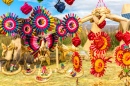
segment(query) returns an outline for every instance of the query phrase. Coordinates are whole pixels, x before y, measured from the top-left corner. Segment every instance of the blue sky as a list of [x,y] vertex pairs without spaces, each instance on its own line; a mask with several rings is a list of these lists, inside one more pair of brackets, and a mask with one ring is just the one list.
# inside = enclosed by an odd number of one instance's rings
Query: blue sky
[[[22,18],[26,17],[25,18],[28,16],[30,15],[25,15],[21,12],[20,8],[25,2],[25,1],[29,2],[27,3],[33,7],[39,6],[40,4],[35,0],[14,0],[14,1],[10,6],[10,12],[17,14],[19,17],[24,17]],[[58,14],[58,13],[54,7],[52,3],[50,3],[52,0],[46,0],[42,2],[41,5],[48,9],[48,10],[52,12],[49,12],[53,14],[51,15],[54,15]],[[2,2],[2,0],[0,0],[0,15],[4,14],[8,12],[9,12],[9,6]],[[53,1],[57,2],[57,0],[53,0]]]
[[[96,7],[98,0],[75,0],[74,4],[71,6],[70,6],[66,4],[66,8],[64,12],[62,13],[57,12],[57,11],[54,7],[54,6],[57,2],[57,0],[45,0],[42,2],[42,6],[43,6],[49,10],[53,17],[54,16],[59,18],[63,18],[66,14],[70,13],[74,13],[78,15],[81,18],[85,17],[87,15],[91,14],[91,11]],[[30,15],[25,15],[20,11],[20,7],[24,4],[25,1],[29,2],[27,3],[31,5],[34,7],[41,5],[36,1],[38,0],[13,0],[15,1],[11,4],[10,8],[10,12],[12,12],[16,14],[20,17],[25,18],[26,18]],[[130,4],[130,0],[104,0],[104,3],[105,1],[107,7],[112,11],[110,12],[117,15],[121,15],[122,7],[125,4]],[[3,0],[0,0],[0,15],[4,14],[8,12],[9,12],[9,8],[8,5],[5,4],[1,1]],[[109,21],[107,22],[110,24],[116,24],[115,22]],[[64,2],[64,0],[60,0],[63,2]]]

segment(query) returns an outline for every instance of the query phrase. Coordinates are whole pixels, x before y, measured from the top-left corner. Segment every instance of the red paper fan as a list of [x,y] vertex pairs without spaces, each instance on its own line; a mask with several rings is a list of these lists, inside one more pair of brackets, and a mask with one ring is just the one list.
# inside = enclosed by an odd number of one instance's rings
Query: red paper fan
[[96,33],[95,36],[95,37],[92,44],[91,43],[90,49],[97,53],[98,54],[103,54],[109,49],[110,45],[110,38],[108,34],[104,32],[98,32],[100,33]]
[[124,51],[123,55],[122,60],[121,66],[127,68],[125,67],[129,67],[130,65],[130,51]]
[[91,61],[92,67],[90,73],[97,77],[99,77],[103,76],[105,71],[106,65],[107,62],[111,62],[110,59],[111,57],[106,59],[105,57],[101,56],[100,57],[96,56],[92,58]]
[[81,70],[82,65],[82,61],[80,56],[78,52],[74,52],[72,56],[72,60],[74,69],[76,72],[80,72]]
[[119,64],[119,67],[122,63],[123,51],[120,46],[116,48],[115,53],[115,60],[118,66]]

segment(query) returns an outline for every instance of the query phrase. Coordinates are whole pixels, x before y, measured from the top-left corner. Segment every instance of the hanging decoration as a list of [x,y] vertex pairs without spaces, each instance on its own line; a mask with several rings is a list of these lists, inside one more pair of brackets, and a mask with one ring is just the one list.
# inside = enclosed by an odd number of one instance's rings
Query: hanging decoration
[[28,36],[32,36],[33,31],[32,26],[29,19],[25,19],[23,22],[23,24],[21,24],[21,26],[20,33],[22,38],[25,38],[28,34]]
[[8,36],[9,35],[13,35],[11,34],[17,33],[17,32],[20,27],[18,26],[20,26],[20,22],[19,21],[18,16],[13,13],[9,13],[7,14],[3,14],[5,15],[1,16],[0,27],[0,33],[1,33]]
[[77,47],[81,44],[81,40],[78,36],[78,34],[76,34],[74,38],[72,40],[72,44],[76,47]]
[[98,77],[102,77],[104,75],[105,69],[106,67],[107,69],[106,64],[107,62],[111,62],[110,59],[112,57],[107,58],[102,56],[96,56],[98,55],[94,56],[91,60],[92,67],[90,73],[95,76]]
[[95,38],[94,38],[93,42],[90,47],[90,50],[92,50],[98,54],[103,54],[109,49],[110,45],[110,38],[108,34],[104,32],[100,32],[95,34]]
[[29,14],[32,10],[33,9],[31,5],[29,5],[26,1],[24,4],[20,9],[25,15]]
[[65,1],[68,5],[72,5],[73,4],[75,0],[65,0]]
[[65,9],[65,7],[66,7],[64,2],[62,2],[59,0],[58,0],[57,4],[53,6],[57,9],[58,12],[62,13]]
[[90,40],[94,40],[95,36],[95,34],[90,30],[89,34],[88,35],[88,39]]
[[6,5],[10,6],[13,2],[15,0],[2,0]]
[[36,0],[40,3],[44,0]]
[[128,45],[130,42],[130,33],[128,32],[127,32],[123,34],[123,41],[126,42],[124,43]]
[[78,52],[74,52],[72,56],[72,60],[74,69],[76,72],[80,72],[82,68],[82,61],[80,56]]
[[119,41],[121,41],[123,39],[123,35],[122,31],[118,31],[115,35],[116,39]]
[[79,23],[80,19],[77,15],[73,14],[68,14],[68,16],[67,14],[65,18],[64,16],[64,21],[62,22],[64,26],[70,34],[73,34],[77,32],[78,30],[79,28],[80,30],[80,26]]
[[48,11],[42,7],[40,6],[36,6],[38,7],[35,7],[32,13],[30,18],[32,21],[32,26],[34,30],[35,28],[36,32],[37,35],[43,32],[45,32],[46,33],[49,28],[54,28],[54,18],[50,15],[49,11]]

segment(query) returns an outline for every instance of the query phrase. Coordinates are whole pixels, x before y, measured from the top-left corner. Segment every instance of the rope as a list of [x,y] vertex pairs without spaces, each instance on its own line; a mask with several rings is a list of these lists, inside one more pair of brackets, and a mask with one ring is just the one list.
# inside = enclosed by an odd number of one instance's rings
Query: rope
[[103,6],[107,8],[106,5],[103,0],[99,0],[96,6],[96,8],[99,7],[99,3],[101,8],[102,4],[103,4]]
[[102,1],[102,2],[105,8],[106,7],[107,9],[106,5],[103,0]]
[[96,6],[96,9],[100,3],[100,8],[101,6],[101,1],[99,0]]

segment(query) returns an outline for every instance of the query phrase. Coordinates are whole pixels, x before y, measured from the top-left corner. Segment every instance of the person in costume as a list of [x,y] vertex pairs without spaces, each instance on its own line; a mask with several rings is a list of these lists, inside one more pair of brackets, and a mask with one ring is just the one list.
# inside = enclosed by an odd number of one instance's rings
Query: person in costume
[[61,63],[61,68],[64,69],[65,67],[63,63]]
[[31,72],[31,69],[30,64],[27,64],[27,73]]
[[76,72],[74,71],[73,71],[70,73],[72,77],[75,77],[76,76]]
[[43,65],[41,74],[43,75],[47,75],[48,73],[46,66],[44,66]]
[[11,64],[10,68],[10,72],[13,72],[14,68],[14,64]]

